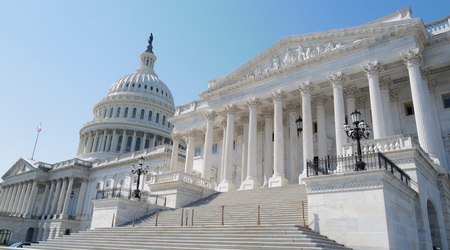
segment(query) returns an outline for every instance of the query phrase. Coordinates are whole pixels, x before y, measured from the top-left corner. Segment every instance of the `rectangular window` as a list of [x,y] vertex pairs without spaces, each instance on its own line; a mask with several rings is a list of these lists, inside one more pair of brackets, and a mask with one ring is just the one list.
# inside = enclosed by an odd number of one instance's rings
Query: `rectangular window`
[[195,148],[195,152],[194,156],[196,157],[201,156],[201,147],[197,147]]
[[409,116],[414,115],[414,110],[413,103],[411,102],[405,102],[404,104],[404,108],[405,116]]
[[313,122],[313,133],[317,133],[318,132],[317,129],[318,131],[317,122]]
[[445,109],[450,108],[450,93],[449,93],[442,95],[443,107]]
[[212,154],[216,154],[218,150],[218,145],[217,144],[213,144],[212,147]]

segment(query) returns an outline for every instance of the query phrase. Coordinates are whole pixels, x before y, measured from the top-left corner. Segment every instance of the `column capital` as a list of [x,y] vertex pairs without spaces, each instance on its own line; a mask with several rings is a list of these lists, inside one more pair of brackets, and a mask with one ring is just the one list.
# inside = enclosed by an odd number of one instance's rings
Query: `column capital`
[[286,98],[286,97],[283,91],[279,89],[275,91],[271,94],[271,96],[274,102],[279,102]]
[[216,112],[212,110],[207,110],[207,112],[206,110],[204,114],[205,116],[207,121],[215,121],[215,119],[217,116]]
[[378,61],[375,61],[371,62],[367,63],[369,64],[361,65],[361,67],[363,71],[366,75],[368,77],[376,76],[377,75],[382,71],[382,67],[380,63]]
[[321,106],[325,105],[328,100],[328,97],[327,96],[323,94],[318,94],[320,95],[315,95],[312,99],[313,104],[317,106]]
[[225,112],[229,115],[233,115],[237,112],[241,110],[236,106],[238,105],[232,104],[228,104],[225,108]]
[[273,107],[269,107],[271,108],[265,108],[262,110],[262,114],[264,118],[273,118],[274,112]]
[[340,86],[344,83],[346,79],[344,73],[343,73],[340,71],[328,76],[327,77],[327,78],[334,88],[334,86]]
[[343,93],[344,97],[351,98],[355,98],[358,93],[359,93],[359,89],[356,86],[352,85],[353,86],[349,86],[343,89]]
[[389,88],[393,83],[393,82],[389,76],[385,76],[380,79],[379,84],[381,90],[388,90]]
[[422,80],[424,81],[428,81],[429,79],[430,74],[430,70],[429,70],[428,66],[424,66],[422,67],[421,68],[421,72]]
[[173,141],[175,141],[179,142],[182,138],[182,134],[178,132],[173,132],[171,135]]
[[247,106],[248,104],[249,109],[256,109],[257,107],[257,106],[261,105],[261,101],[257,98],[256,97],[253,97],[249,98],[246,102]]
[[401,53],[401,56],[404,63],[407,67],[409,67],[420,64],[422,60],[422,56],[418,48],[414,49],[407,52],[405,54]]
[[298,87],[300,91],[301,94],[310,94],[314,89],[314,88],[313,84],[309,81],[305,81],[298,85]]

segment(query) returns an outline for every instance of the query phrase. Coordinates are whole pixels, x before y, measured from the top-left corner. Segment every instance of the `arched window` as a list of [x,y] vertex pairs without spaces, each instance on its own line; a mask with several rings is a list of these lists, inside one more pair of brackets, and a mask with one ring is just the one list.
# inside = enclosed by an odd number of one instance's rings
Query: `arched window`
[[149,111],[148,116],[148,121],[151,121],[152,119],[152,111]]
[[130,135],[127,140],[126,148],[126,152],[131,152],[132,137]]
[[107,116],[107,109],[105,107],[104,111],[104,115],[103,118],[106,118]]
[[123,136],[119,136],[118,144],[117,145],[116,152],[120,152],[121,148],[122,140],[123,140]]
[[144,119],[144,113],[145,113],[144,109],[141,109],[140,115],[140,119]]
[[170,122],[168,122],[168,128],[172,127],[171,126]]
[[121,108],[119,106],[116,113],[116,117],[119,117],[120,115]]
[[144,148],[149,148],[150,140],[148,139],[146,139]]
[[164,114],[163,116],[162,123],[163,127],[165,124],[166,118]]
[[8,245],[10,241],[11,231],[7,229],[4,229],[0,230],[0,244],[7,245]]
[[135,148],[134,151],[139,151],[140,149],[141,139],[139,136],[136,140]]
[[126,106],[124,114],[124,118],[127,118],[128,114],[128,112],[129,108],[127,107]]
[[133,108],[132,117],[132,118],[136,118],[137,109],[135,108]]
[[113,115],[114,108],[111,108],[109,116],[111,119]]
[[156,114],[155,122],[158,123],[159,123],[159,113]]

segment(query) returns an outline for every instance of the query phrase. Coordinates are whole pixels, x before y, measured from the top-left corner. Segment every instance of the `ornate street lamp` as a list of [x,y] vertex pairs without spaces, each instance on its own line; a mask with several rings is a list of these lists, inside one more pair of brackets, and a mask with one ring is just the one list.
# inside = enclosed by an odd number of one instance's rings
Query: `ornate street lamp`
[[297,132],[298,137],[300,133],[301,133],[302,129],[302,118],[300,117],[294,122],[296,122]]
[[138,159],[138,163],[137,166],[133,165],[131,166],[131,170],[132,174],[137,174],[137,181],[136,188],[133,193],[133,197],[136,198],[140,199],[141,197],[139,188],[140,178],[141,175],[144,175],[148,173],[148,166],[144,167],[144,159],[142,156]]
[[365,170],[366,163],[362,161],[362,155],[360,142],[361,138],[369,139],[368,138],[369,136],[371,131],[370,127],[363,121],[365,120],[361,120],[361,113],[355,109],[355,110],[351,115],[352,120],[355,127],[351,128],[348,124],[344,124],[343,129],[346,133],[348,137],[357,142],[357,158],[358,156],[355,166],[355,171]]

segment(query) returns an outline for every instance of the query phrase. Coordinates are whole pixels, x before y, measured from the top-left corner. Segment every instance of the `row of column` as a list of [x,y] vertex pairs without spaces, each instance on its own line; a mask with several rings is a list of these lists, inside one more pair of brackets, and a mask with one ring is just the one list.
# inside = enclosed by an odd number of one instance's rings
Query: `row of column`
[[35,199],[38,190],[37,181],[33,180],[28,180],[30,181],[26,181],[5,186],[4,186],[0,196],[0,212],[5,215],[18,217],[29,218],[31,217],[32,209]]
[[[122,153],[131,152],[153,147],[161,144],[170,143],[170,139],[165,137],[154,134],[141,132],[133,130],[116,129],[112,130],[101,130],[89,131],[81,136],[77,155],[97,152],[112,153]],[[130,149],[127,152],[127,145],[129,136],[132,138]],[[120,136],[122,139],[120,142]]]
[[[408,69],[415,112],[417,131],[422,148],[433,157],[440,154],[440,159],[446,159],[435,141],[441,141],[437,129],[433,123],[432,113],[426,110],[432,110],[428,87],[422,78],[421,71],[419,65],[421,57],[417,49],[401,55]],[[265,185],[271,186],[282,186],[287,184],[285,173],[283,117],[283,100],[285,96],[282,90],[277,90],[271,94],[273,102],[273,121],[270,115],[265,116],[265,124],[264,167]],[[374,61],[361,66],[368,80],[373,131],[373,138],[377,139],[394,135],[389,95],[389,86],[393,84],[389,77],[379,77],[382,68],[379,62]],[[303,122],[302,140],[303,148],[303,166],[314,157],[313,144],[313,127],[311,103],[316,104],[317,129],[322,132],[317,133],[318,157],[321,158],[327,155],[326,119],[324,106],[329,98],[322,94],[311,97],[314,88],[312,82],[306,81],[298,85],[301,95],[301,106]],[[332,87],[333,93],[334,119],[335,127],[336,155],[342,155],[342,145],[346,143],[348,139],[342,127],[345,123],[345,114],[350,120],[350,115],[356,108],[356,96],[358,89],[353,86],[343,88],[346,78],[342,72],[337,72],[327,77]],[[242,161],[241,165],[243,180],[240,189],[252,189],[260,186],[256,177],[256,156],[257,108],[260,103],[257,98],[250,98],[246,103],[249,109],[248,122],[244,120],[242,155]],[[231,104],[224,107],[227,117],[224,132],[222,170],[222,180],[219,186],[219,191],[229,191],[237,188],[232,181],[232,172],[233,160],[232,156],[234,135],[234,116],[239,109],[236,105]],[[203,154],[203,165],[201,169],[202,177],[209,179],[209,174],[211,166],[211,149],[213,137],[213,122],[217,115],[212,111],[207,111],[206,116],[206,130]],[[192,169],[196,130],[192,129],[187,133],[188,140],[185,169],[186,173],[192,173]],[[299,160],[295,158],[297,146],[296,140],[291,139],[290,143],[291,150],[289,171],[292,178],[301,166],[293,164]],[[292,138],[295,133],[295,109],[290,109],[289,136]],[[347,110],[344,109],[344,96],[346,96],[346,102]],[[306,176],[306,167],[300,177]],[[273,176],[268,177],[273,169]],[[274,138],[272,142],[272,130]]]

